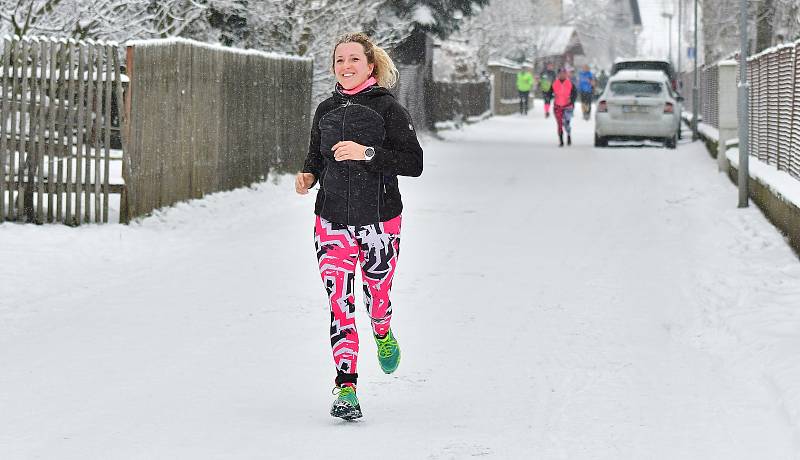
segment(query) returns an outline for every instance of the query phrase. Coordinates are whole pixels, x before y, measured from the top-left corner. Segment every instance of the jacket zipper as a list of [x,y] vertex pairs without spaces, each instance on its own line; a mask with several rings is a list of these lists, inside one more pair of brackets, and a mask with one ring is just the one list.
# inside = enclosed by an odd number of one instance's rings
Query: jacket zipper
[[[347,213],[347,225],[350,225],[350,198],[351,176],[351,166],[348,160],[347,164],[348,174],[347,201],[346,203]],[[351,104],[351,100],[347,100],[343,107],[344,107],[344,112],[342,118],[342,122],[341,141],[343,141],[345,130],[345,125],[346,113],[347,107]]]
[[381,173],[378,189],[377,204],[377,208],[378,220],[380,223],[381,219],[381,213],[380,215],[381,204],[383,197],[383,193],[381,192],[385,192],[385,184],[383,183],[384,179],[382,174]]

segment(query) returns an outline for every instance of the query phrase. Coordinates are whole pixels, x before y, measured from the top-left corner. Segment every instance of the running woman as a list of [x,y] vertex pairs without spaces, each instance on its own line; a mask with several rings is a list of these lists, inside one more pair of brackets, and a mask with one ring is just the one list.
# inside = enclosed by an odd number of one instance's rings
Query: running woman
[[575,86],[568,77],[568,70],[565,68],[561,68],[558,73],[558,77],[553,83],[552,89],[554,97],[554,113],[556,117],[559,141],[559,147],[563,147],[564,143],[563,138],[563,131],[566,130],[567,134],[567,144],[571,146],[571,121],[574,109],[574,105],[577,98],[577,91]]
[[548,118],[550,114],[550,109],[551,101],[553,97],[552,86],[553,81],[556,79],[556,74],[553,69],[554,67],[552,63],[547,63],[545,70],[543,70],[539,76],[539,88],[542,93],[544,102],[545,118]]
[[320,186],[316,197],[314,239],[321,277],[330,305],[330,336],[336,373],[334,393],[338,395],[330,411],[332,416],[350,420],[363,416],[356,394],[359,341],[355,320],[354,284],[356,267],[360,265],[365,303],[370,319],[380,365],[386,374],[396,371],[400,361],[400,348],[391,328],[392,306],[389,298],[399,254],[402,205],[397,176],[420,177],[423,167],[423,154],[410,115],[388,90],[397,82],[398,72],[390,57],[364,33],[341,36],[333,48],[331,68],[337,81],[332,96],[320,103],[314,115],[309,150],[303,169],[296,177],[296,192],[303,195],[319,181]]

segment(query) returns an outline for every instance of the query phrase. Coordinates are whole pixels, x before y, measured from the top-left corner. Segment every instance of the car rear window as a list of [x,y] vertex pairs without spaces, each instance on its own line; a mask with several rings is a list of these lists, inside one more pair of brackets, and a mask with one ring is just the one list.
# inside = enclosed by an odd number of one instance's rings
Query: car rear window
[[656,70],[661,71],[668,75],[669,78],[673,78],[671,66],[668,63],[656,61],[629,61],[627,62],[619,62],[613,65],[612,70],[612,75],[613,75],[622,70]]
[[618,81],[610,83],[610,88],[611,92],[617,95],[635,95],[652,96],[660,94],[663,90],[662,83],[645,81]]

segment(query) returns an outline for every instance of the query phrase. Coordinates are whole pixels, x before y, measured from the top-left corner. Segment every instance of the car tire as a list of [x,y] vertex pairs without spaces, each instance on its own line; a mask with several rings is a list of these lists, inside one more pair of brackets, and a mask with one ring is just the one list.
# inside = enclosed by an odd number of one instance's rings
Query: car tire
[[671,149],[676,149],[677,145],[677,133],[676,135],[672,135],[674,136],[670,138],[665,138],[664,144],[666,148]]
[[594,144],[595,147],[606,147],[608,146],[608,142],[606,138],[598,135],[599,134],[595,133],[595,137]]
[[681,122],[677,131],[677,139],[680,140],[682,139],[682,122]]

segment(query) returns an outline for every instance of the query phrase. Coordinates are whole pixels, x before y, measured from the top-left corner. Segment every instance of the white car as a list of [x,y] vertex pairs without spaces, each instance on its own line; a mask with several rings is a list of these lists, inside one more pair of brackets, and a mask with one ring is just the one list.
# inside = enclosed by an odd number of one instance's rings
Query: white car
[[681,103],[683,98],[674,92],[667,76],[662,71],[648,70],[623,70],[610,77],[608,82],[598,101],[595,119],[595,147],[606,147],[609,140],[654,140],[663,142],[667,148],[675,149],[680,132]]

